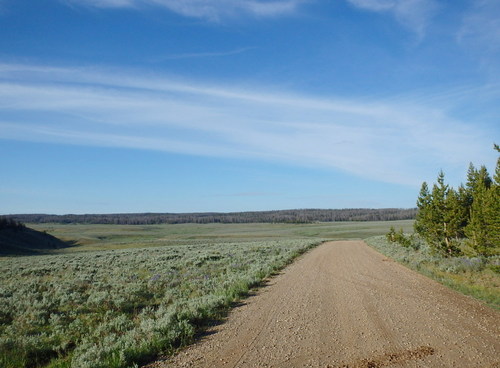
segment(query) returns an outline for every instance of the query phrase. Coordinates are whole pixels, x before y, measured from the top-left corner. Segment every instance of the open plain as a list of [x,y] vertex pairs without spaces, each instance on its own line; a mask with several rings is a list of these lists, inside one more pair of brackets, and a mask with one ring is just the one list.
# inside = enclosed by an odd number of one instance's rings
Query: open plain
[[355,240],[328,242],[310,251],[232,312],[224,323],[211,327],[198,342],[176,356],[152,363],[147,367],[305,367],[338,368],[417,367],[500,367],[500,313],[469,297],[464,296],[394,262],[370,248],[364,242]]

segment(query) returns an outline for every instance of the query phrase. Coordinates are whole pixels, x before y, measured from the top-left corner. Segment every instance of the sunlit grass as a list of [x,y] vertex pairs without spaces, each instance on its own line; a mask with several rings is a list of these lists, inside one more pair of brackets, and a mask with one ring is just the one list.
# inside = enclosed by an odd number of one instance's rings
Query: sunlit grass
[[363,239],[371,236],[385,234],[390,226],[401,228],[409,231],[413,225],[413,220],[401,220],[403,221],[380,222],[345,222],[300,224],[203,224],[129,225],[90,225],[68,224],[27,224],[38,231],[45,231],[65,241],[72,242],[76,246],[57,252],[89,251],[111,249],[126,249],[140,247],[151,247],[191,243],[196,242],[204,243],[208,242],[261,241],[280,239],[329,239],[333,240],[346,239]]
[[457,291],[478,299],[497,309],[500,309],[500,275],[499,271],[500,257],[490,258],[444,257],[432,253],[428,247],[422,242],[419,249],[415,250],[410,247],[406,248],[396,243],[388,242],[384,236],[377,236],[366,239],[367,243],[385,255]]

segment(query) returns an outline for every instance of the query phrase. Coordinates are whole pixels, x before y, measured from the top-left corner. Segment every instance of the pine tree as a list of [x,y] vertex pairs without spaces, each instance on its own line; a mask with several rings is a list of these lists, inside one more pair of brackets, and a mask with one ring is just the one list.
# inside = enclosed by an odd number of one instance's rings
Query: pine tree
[[460,197],[459,193],[452,188],[451,187],[448,191],[445,201],[445,209],[444,222],[447,224],[446,229],[446,236],[454,239],[454,242],[457,242],[460,237],[462,237],[463,231],[463,222],[467,215],[464,210],[463,203]]
[[[485,196],[484,218],[486,230],[486,251],[487,255],[500,255],[500,157],[498,157],[494,177]],[[500,147],[494,143],[494,149],[500,152]]]
[[478,172],[472,163],[470,163],[469,166],[467,174],[467,181],[465,187],[465,204],[467,208],[467,212],[470,212],[473,200],[473,196],[474,188],[476,184],[478,176]]
[[431,243],[434,244],[435,249],[442,250],[444,243],[446,227],[445,218],[446,204],[445,202],[448,186],[444,184],[444,174],[441,170],[438,176],[437,183],[433,185],[431,205],[431,217],[432,221],[430,230],[432,235]]
[[[466,237],[468,243],[477,254],[486,256],[495,255],[500,255],[500,156],[497,163],[493,180],[484,165],[477,169],[470,163],[467,174],[467,180],[465,185],[460,185],[456,191],[444,183],[444,173],[440,171],[437,181],[430,193],[427,183],[423,182],[417,201],[418,210],[414,227],[415,231],[426,240],[429,245],[437,252],[448,255],[460,253],[458,246],[462,238]],[[494,149],[500,153],[500,147],[494,143]]]
[[457,198],[457,202],[456,207],[453,207],[454,214],[456,218],[458,225],[457,234],[457,238],[465,238],[465,229],[468,224],[470,216],[470,211],[471,203],[469,201],[466,188],[461,184],[456,192]]
[[486,231],[485,248],[485,255],[500,255],[500,186],[495,184],[486,192],[485,201],[485,205],[483,213],[484,217]]
[[470,246],[480,255],[491,255],[495,247],[498,247],[498,242],[495,240],[498,222],[499,213],[497,208],[498,206],[498,190],[496,184],[492,180],[485,166],[482,166],[476,173],[475,179],[471,186],[472,190],[472,204],[470,210],[470,219],[465,231],[468,238]]
[[426,230],[425,228],[424,238],[435,251],[441,252],[443,247],[444,231],[445,201],[446,193],[448,189],[444,182],[444,173],[441,171],[438,176],[438,183],[433,185],[426,218]]
[[431,195],[429,191],[427,183],[423,181],[417,202],[418,211],[416,215],[416,219],[414,224],[414,228],[415,232],[424,237],[426,232],[429,225],[429,214],[431,198]]
[[[494,177],[494,181],[495,185],[499,186],[500,184],[500,156],[497,160],[496,168]],[[496,144],[494,144],[494,149],[498,152],[500,153],[500,146],[499,146]]]
[[470,218],[469,223],[466,228],[466,234],[469,239],[469,243],[474,250],[479,254],[483,254],[487,251],[486,247],[487,237],[487,231],[484,213],[486,202],[486,188],[478,186],[474,193],[474,198],[470,212]]

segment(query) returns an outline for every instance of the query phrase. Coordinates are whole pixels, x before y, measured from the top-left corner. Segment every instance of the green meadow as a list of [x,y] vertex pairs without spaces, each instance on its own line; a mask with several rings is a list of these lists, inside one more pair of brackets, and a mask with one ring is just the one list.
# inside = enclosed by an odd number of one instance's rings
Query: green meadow
[[235,302],[246,296],[252,288],[260,285],[263,280],[276,273],[301,254],[327,240],[342,239],[362,239],[370,236],[384,234],[391,225],[411,229],[412,221],[389,222],[357,222],[302,224],[232,224],[127,225],[27,224],[32,228],[49,233],[67,242],[70,247],[49,252],[43,255],[0,258],[0,366],[6,368],[34,367],[55,368],[109,368],[136,367],[153,359],[160,354],[169,354],[192,341],[196,335],[209,321],[222,318]]
[[237,242],[294,239],[323,239],[330,240],[353,239],[364,239],[371,236],[382,235],[388,232],[389,227],[402,228],[406,232],[412,231],[413,220],[401,220],[399,221],[360,222],[346,222],[299,224],[271,224],[267,223],[235,224],[192,224],[146,225],[90,225],[68,224],[26,224],[31,228],[46,232],[72,244],[72,247],[57,252],[59,253],[132,248],[155,247],[166,245],[176,245],[213,242]]
[[433,254],[425,243],[414,249],[387,242],[385,235],[391,227],[412,233],[413,220],[402,221],[317,223],[305,224],[210,224],[132,225],[28,224],[31,228],[56,236],[69,244],[67,248],[49,251],[43,255],[0,257],[0,367],[70,368],[110,368],[137,367],[162,354],[171,354],[192,341],[207,324],[224,317],[229,309],[267,278],[277,273],[298,256],[327,240],[365,239],[372,247],[410,267],[459,291],[484,301],[495,308],[499,308],[498,259],[462,258],[448,258]]

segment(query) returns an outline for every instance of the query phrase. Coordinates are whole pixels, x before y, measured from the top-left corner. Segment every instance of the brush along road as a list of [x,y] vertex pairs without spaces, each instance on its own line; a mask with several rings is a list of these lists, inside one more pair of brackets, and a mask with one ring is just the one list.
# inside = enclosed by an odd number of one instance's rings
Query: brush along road
[[500,313],[470,298],[459,294],[390,260],[369,247],[363,241],[340,241],[326,243],[307,253],[243,304],[231,312],[226,322],[211,329],[199,342],[166,361],[153,363],[151,367],[333,367],[500,367]]

